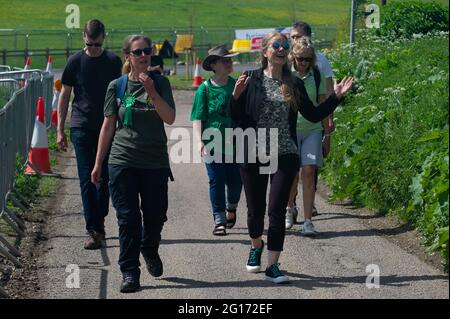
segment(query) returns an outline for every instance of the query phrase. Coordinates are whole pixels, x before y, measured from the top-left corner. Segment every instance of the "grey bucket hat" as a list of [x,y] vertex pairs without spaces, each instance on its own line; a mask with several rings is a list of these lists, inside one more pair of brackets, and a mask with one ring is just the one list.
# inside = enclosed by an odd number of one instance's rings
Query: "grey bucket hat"
[[219,58],[227,58],[236,56],[240,53],[236,52],[234,53],[230,53],[226,48],[226,45],[224,44],[225,45],[220,45],[212,48],[208,51],[208,55],[204,60],[202,64],[203,69],[207,71],[212,71],[210,64]]

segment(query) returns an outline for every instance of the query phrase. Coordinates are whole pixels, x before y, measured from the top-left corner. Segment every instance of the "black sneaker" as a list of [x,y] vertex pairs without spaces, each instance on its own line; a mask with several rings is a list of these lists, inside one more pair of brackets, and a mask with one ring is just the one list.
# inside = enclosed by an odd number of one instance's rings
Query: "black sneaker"
[[262,240],[262,244],[261,248],[251,248],[249,255],[248,261],[246,267],[248,272],[255,273],[255,272],[259,272],[261,268],[261,257],[264,247],[264,243]]
[[144,260],[145,260],[148,272],[154,277],[158,277],[162,276],[163,272],[163,265],[161,260],[159,254],[155,254],[157,255],[153,257],[145,257],[144,255]]
[[138,291],[140,288],[139,278],[135,276],[131,275],[124,275],[120,290],[121,293],[132,293]]
[[283,274],[279,268],[280,263],[276,263],[265,269],[265,279],[272,282],[279,284],[281,283],[285,283],[289,281],[289,279],[287,276]]

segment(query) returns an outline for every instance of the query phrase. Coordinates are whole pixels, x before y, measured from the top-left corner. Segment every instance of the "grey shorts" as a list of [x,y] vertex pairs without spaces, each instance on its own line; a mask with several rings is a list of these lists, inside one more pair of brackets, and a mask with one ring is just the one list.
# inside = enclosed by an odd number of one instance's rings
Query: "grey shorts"
[[322,134],[322,131],[314,131],[316,132],[305,133],[297,133],[298,147],[298,153],[301,167],[308,165],[313,165],[319,167],[323,166]]

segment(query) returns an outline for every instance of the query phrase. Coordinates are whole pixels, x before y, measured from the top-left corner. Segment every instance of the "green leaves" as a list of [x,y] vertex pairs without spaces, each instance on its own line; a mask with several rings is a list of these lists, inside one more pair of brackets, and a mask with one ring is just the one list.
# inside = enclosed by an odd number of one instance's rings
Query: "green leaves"
[[418,37],[408,40],[402,39],[393,41],[364,34],[353,56],[348,56],[348,50],[333,51],[329,56],[332,64],[338,75],[354,73],[358,80],[356,91],[345,99],[345,106],[335,113],[336,132],[333,136],[331,152],[322,174],[332,190],[332,199],[349,198],[356,204],[398,214],[417,227],[423,236],[425,244],[442,254],[448,261],[448,170],[449,166],[448,153],[448,65],[449,61],[448,34]]
[[448,31],[448,9],[437,3],[427,3],[419,1],[388,1],[388,4],[382,8],[381,15],[381,23],[380,34],[384,36],[413,38],[415,36],[435,31]]

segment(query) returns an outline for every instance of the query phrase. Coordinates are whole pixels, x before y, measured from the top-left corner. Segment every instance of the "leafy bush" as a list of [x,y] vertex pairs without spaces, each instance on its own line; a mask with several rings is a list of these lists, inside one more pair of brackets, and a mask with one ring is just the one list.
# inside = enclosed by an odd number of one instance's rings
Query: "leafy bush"
[[383,213],[396,213],[414,225],[423,235],[425,244],[433,251],[438,250],[448,262],[448,124],[448,68],[449,58],[448,33],[442,32],[434,35],[418,36],[412,39],[401,38],[393,40],[376,36],[369,31],[358,31],[360,39],[353,55],[349,55],[348,44],[328,54],[338,79],[350,74],[356,78],[353,94],[347,97],[343,108],[339,108],[335,114],[336,133],[332,139],[332,151],[323,171],[323,175],[333,191],[333,198],[351,198],[355,204],[374,208]]
[[380,35],[397,37],[401,36],[410,38],[415,34],[425,34],[437,31],[445,31],[449,29],[448,8],[444,8],[441,4],[434,2],[427,3],[415,0],[416,1],[388,1],[386,6],[381,7],[381,21]]

